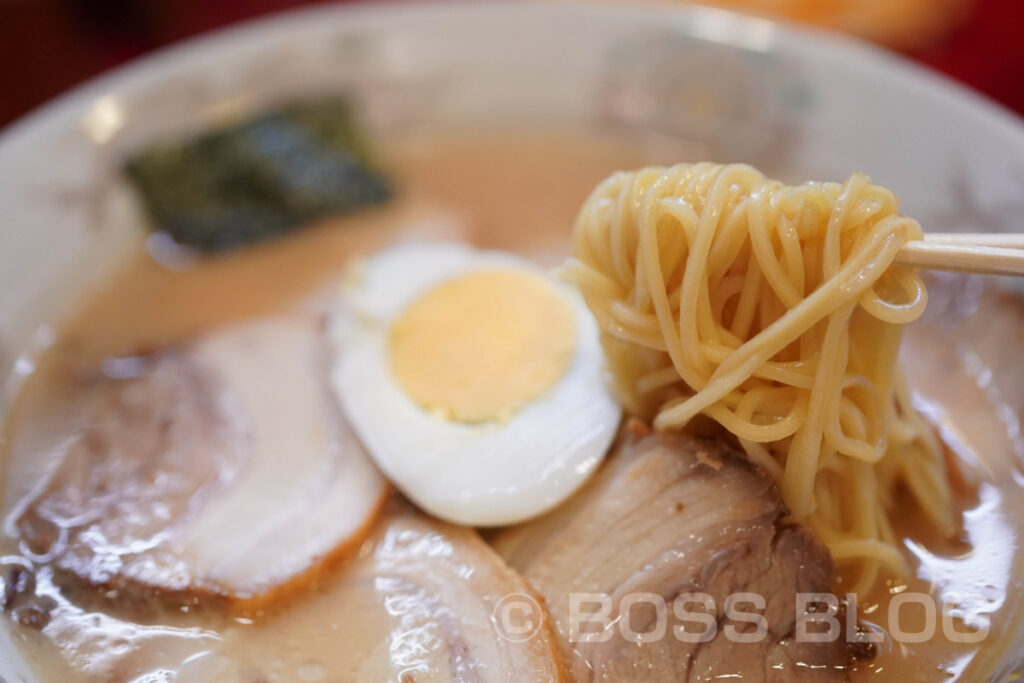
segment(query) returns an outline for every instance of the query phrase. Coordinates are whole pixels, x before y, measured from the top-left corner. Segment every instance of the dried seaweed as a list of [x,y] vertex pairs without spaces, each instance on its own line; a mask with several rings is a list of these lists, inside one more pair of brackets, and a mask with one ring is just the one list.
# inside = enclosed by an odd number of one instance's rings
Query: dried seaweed
[[275,237],[329,215],[341,214],[387,201],[391,193],[388,181],[372,166],[364,138],[345,100],[332,99],[301,102],[260,114],[181,142],[160,143],[144,149],[126,162],[124,170],[139,192],[155,229],[167,232],[176,242],[209,252],[217,252]]

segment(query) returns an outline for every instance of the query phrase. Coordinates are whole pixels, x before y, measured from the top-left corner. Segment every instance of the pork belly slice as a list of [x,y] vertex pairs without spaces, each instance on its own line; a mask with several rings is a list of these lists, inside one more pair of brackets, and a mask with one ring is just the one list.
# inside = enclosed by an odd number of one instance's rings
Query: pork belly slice
[[[370,629],[377,628],[378,649],[387,647],[388,657],[364,660],[358,680],[399,680],[406,683],[431,681],[486,682],[501,683],[519,681],[526,683],[568,680],[551,626],[537,596],[518,573],[511,569],[472,529],[437,521],[415,512],[394,513],[376,535],[372,553],[360,560],[344,583],[349,594],[342,600],[335,599],[338,610],[347,611],[354,622]],[[368,601],[352,598],[355,591],[370,592],[373,602],[383,607],[387,617],[379,619],[352,607]],[[501,606],[512,600],[533,606],[522,611],[516,606],[504,621]]]
[[389,487],[344,421],[328,385],[328,352],[318,320],[284,317],[242,324],[204,336],[185,347],[134,361],[130,377],[93,379],[72,399],[67,418],[77,424],[61,461],[47,482],[28,500],[15,524],[27,548],[38,560],[52,563],[64,581],[116,591],[120,597],[147,599],[156,594],[188,605],[207,598],[227,602],[241,610],[257,609],[302,586],[361,544],[384,502]]
[[503,598],[531,599],[534,595],[527,584],[472,529],[436,521],[397,500],[388,505],[356,557],[313,589],[279,609],[241,625],[230,621],[215,638],[183,641],[180,635],[159,635],[112,659],[97,678],[124,682],[159,667],[178,673],[178,681],[238,682],[319,680],[334,683],[548,683],[568,680],[553,633],[543,611],[514,614],[513,626],[528,624],[535,627],[519,637],[507,638],[499,616]]
[[[843,637],[829,643],[795,643],[797,593],[828,593],[831,585],[832,567],[829,551],[806,530],[780,523],[786,512],[774,483],[740,454],[722,444],[681,435],[626,435],[610,461],[579,493],[551,514],[501,533],[494,546],[544,596],[570,670],[577,681],[703,681],[741,677],[743,681],[844,680],[850,651]],[[656,593],[667,605],[667,632],[660,640],[638,644],[622,636],[618,624],[624,597],[640,593]],[[755,643],[737,643],[726,637],[726,625],[747,633],[753,626],[729,619],[725,612],[727,596],[741,592],[763,595],[767,634]],[[705,626],[675,617],[672,606],[678,595],[701,592],[713,598],[714,638],[705,643],[683,643],[673,635],[675,625],[703,634]],[[581,642],[581,635],[602,627],[581,622],[571,631],[570,594],[604,594],[610,598],[611,637],[604,642]],[[629,609],[629,625],[635,633],[653,632],[657,624],[653,607],[642,604]],[[588,604],[578,613],[586,615],[599,611],[598,604]],[[699,612],[698,604],[686,603],[685,609]],[[745,604],[742,612],[759,611]]]

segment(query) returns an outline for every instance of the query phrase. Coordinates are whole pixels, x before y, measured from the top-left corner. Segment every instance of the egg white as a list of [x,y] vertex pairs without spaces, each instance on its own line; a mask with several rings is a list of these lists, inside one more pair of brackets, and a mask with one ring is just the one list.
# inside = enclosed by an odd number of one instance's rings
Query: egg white
[[402,390],[391,372],[388,345],[390,326],[409,304],[442,282],[470,272],[500,268],[544,276],[543,270],[527,261],[501,252],[475,250],[463,244],[408,244],[388,250],[367,261],[344,294],[331,331],[337,354],[332,378],[334,389],[349,420],[373,459],[398,488],[423,509],[439,517],[462,524],[484,526],[510,524],[538,515],[561,502],[580,486],[600,463],[616,433],[622,411],[608,390],[597,327],[579,294],[557,283],[551,283],[565,295],[575,317],[576,346],[567,372],[542,396],[518,410],[508,420],[473,424],[444,420],[423,409]]

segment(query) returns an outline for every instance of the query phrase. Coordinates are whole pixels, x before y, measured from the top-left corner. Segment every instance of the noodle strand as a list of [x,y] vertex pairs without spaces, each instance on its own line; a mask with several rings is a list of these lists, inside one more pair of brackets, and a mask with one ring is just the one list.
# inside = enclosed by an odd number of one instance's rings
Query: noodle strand
[[928,296],[914,270],[892,264],[902,245],[924,235],[918,223],[899,214],[895,195],[858,173],[843,183],[810,183],[793,188],[767,179],[751,166],[702,164],[619,172],[600,184],[584,204],[573,231],[573,258],[563,272],[578,285],[602,329],[606,357],[626,408],[652,420],[656,430],[685,429],[696,416],[705,416],[734,434],[750,459],[776,479],[794,521],[807,523],[817,532],[861,595],[883,574],[902,574],[907,568],[891,524],[894,487],[904,486],[935,526],[947,534],[953,528],[952,497],[940,443],[912,406],[912,395],[896,364],[902,326],[921,315]]

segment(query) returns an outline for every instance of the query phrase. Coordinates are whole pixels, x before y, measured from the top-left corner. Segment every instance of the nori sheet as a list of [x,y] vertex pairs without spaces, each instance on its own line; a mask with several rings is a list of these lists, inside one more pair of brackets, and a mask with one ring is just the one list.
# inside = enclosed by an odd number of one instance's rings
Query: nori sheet
[[299,102],[259,114],[184,141],[155,144],[130,157],[123,169],[140,194],[154,229],[167,232],[176,242],[207,252],[220,252],[275,237],[324,217],[386,202],[392,194],[388,180],[372,166],[364,140],[347,103],[339,98]]

